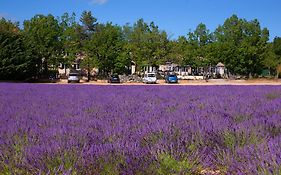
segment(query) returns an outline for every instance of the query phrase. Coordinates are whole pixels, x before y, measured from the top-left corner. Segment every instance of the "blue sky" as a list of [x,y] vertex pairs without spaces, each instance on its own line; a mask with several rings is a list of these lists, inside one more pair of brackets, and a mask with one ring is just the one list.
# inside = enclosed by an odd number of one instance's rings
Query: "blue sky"
[[84,10],[91,10],[93,14],[98,20],[100,22],[112,22],[115,24],[123,25],[127,23],[133,24],[137,19],[142,18],[147,22],[153,21],[163,30],[167,31],[168,35],[173,39],[181,35],[186,35],[189,30],[194,30],[199,23],[203,23],[206,24],[208,29],[214,31],[217,26],[225,21],[225,19],[234,14],[241,18],[246,18],[247,20],[258,19],[260,22],[262,27],[267,27],[270,31],[270,36],[271,40],[276,36],[281,36],[281,10],[281,0],[1,0],[0,5],[0,16],[16,21],[23,22],[24,20],[32,18],[36,14],[51,14],[55,16],[60,16],[65,12],[75,12],[79,18],[81,13]]

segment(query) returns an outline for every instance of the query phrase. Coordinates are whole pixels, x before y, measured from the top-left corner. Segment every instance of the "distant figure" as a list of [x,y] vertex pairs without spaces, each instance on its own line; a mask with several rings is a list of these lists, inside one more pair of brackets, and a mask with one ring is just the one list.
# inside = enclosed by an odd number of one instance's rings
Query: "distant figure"
[[205,80],[207,83],[210,77],[210,74],[208,72],[205,76]]

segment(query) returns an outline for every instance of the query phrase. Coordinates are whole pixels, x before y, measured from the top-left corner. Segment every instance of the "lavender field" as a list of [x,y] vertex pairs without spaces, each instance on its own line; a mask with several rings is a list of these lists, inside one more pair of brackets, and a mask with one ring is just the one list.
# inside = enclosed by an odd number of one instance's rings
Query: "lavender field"
[[65,85],[21,84],[11,84],[1,83],[0,91],[0,174],[99,174],[103,175],[118,174],[138,175],[145,174],[276,174],[281,174],[281,86],[119,86]]

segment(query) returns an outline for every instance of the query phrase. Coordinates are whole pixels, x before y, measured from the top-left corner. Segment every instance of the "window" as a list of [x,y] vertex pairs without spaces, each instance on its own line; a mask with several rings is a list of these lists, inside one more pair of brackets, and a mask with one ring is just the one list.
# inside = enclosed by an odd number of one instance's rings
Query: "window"
[[148,74],[147,77],[155,77],[155,74]]

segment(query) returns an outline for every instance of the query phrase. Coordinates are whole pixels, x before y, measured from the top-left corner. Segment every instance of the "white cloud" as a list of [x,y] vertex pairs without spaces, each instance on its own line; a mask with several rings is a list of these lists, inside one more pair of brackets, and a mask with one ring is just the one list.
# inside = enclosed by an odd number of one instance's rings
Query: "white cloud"
[[101,5],[105,4],[108,0],[91,0],[91,4],[96,4]]

